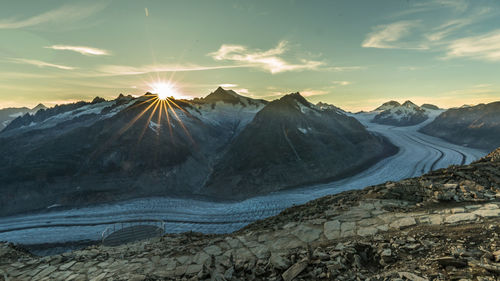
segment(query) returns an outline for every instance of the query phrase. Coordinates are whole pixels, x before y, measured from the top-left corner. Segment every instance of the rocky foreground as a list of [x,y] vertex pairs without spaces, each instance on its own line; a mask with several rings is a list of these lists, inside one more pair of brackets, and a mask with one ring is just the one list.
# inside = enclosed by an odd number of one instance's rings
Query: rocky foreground
[[468,166],[453,166],[430,173],[421,177],[370,187],[360,191],[351,191],[318,199],[283,211],[280,215],[254,223],[235,233],[224,235],[205,235],[194,233],[185,233],[114,247],[95,246],[79,251],[48,257],[35,257],[11,244],[0,244],[0,280],[287,280],[499,280],[500,270],[500,149]]

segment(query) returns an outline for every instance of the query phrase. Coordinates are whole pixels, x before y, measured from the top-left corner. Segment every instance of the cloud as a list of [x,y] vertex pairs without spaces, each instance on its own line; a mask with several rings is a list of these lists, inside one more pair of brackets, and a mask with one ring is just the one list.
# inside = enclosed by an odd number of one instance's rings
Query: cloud
[[352,82],[348,81],[333,81],[332,83],[336,85],[345,86],[352,84]]
[[105,8],[108,1],[99,1],[99,2],[92,4],[86,2],[78,5],[72,4],[64,5],[56,9],[21,20],[14,18],[0,20],[0,29],[15,29],[40,25],[41,24],[67,24],[70,22],[75,22],[81,20],[90,16]]
[[362,70],[368,68],[365,66],[331,66],[333,67],[328,67],[324,69],[329,70],[337,72],[353,71],[358,70]]
[[237,84],[225,83],[227,84],[222,84],[218,85],[221,87],[225,87],[229,88],[236,87],[239,85]]
[[11,58],[10,60],[15,63],[23,64],[27,64],[36,66],[41,67],[48,67],[60,69],[65,70],[73,70],[77,68],[73,67],[67,66],[62,65],[54,64],[38,60],[25,59],[21,58]]
[[486,83],[485,83],[483,84],[479,84],[472,86],[475,88],[488,88],[494,85]]
[[406,43],[402,43],[398,42],[402,38],[407,36],[410,34],[410,30],[416,27],[420,24],[420,21],[400,21],[389,24],[381,25],[374,27],[372,32],[368,34],[362,44],[362,47],[367,48],[397,49],[426,49],[427,47],[420,45],[416,46],[412,46]]
[[447,52],[445,58],[454,58],[461,57],[487,61],[500,61],[500,28],[494,31],[486,34],[461,38],[450,42],[447,47]]
[[57,50],[67,50],[77,52],[83,55],[93,55],[97,56],[102,55],[110,55],[110,52],[106,50],[102,49],[95,48],[83,46],[79,46],[59,45],[51,45],[53,46],[44,47],[47,48]]
[[464,12],[468,7],[469,6],[467,1],[465,0],[435,0],[430,2],[432,4],[437,5],[439,6],[453,9],[456,12]]
[[238,88],[240,89],[235,89],[233,90],[240,94],[243,94],[248,95],[249,93],[249,89],[245,88]]
[[288,49],[287,47],[288,41],[280,41],[276,47],[268,50],[252,50],[242,45],[233,45],[223,44],[217,51],[207,54],[214,59],[220,61],[227,60],[236,62],[245,65],[261,68],[272,73],[277,73],[289,71],[312,70],[316,70],[325,63],[322,62],[304,59],[299,59],[297,63],[290,63],[281,57]]
[[150,73],[167,72],[177,72],[198,71],[211,70],[224,69],[237,68],[250,67],[245,65],[227,66],[204,66],[191,64],[181,65],[156,64],[154,65],[148,65],[136,67],[132,66],[114,65],[106,65],[99,67],[97,76],[112,76],[133,75],[137,75]]
[[302,91],[301,90],[300,94],[305,97],[315,96],[328,94],[330,92],[323,90],[316,90],[310,89],[306,89]]
[[441,40],[459,30],[467,26],[472,25],[480,21],[485,20],[490,17],[496,15],[496,13],[491,13],[492,9],[489,7],[483,7],[470,12],[468,16],[461,16],[457,18],[450,20],[437,27],[433,28],[433,31],[426,35],[426,38],[430,41],[437,41]]
[[432,10],[445,9],[449,10],[455,13],[461,13],[467,10],[469,6],[467,0],[431,0],[429,1],[418,1],[408,2],[411,6],[400,12],[394,14],[394,17],[399,17],[411,15],[413,14],[427,12]]

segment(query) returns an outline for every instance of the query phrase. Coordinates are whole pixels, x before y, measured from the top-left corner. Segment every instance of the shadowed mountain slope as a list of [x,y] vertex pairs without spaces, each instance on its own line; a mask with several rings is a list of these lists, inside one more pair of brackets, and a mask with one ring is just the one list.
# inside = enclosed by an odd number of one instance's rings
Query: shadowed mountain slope
[[457,108],[447,110],[440,115],[432,122],[421,129],[420,131],[426,134],[442,138],[453,143],[488,150],[500,146],[500,102],[493,102],[495,103],[483,104],[475,106]]
[[371,134],[355,119],[338,112],[336,108],[320,108],[309,103],[298,93],[290,94],[270,103],[256,115],[254,119],[237,137],[215,167],[204,191],[213,196],[229,198],[242,198],[249,195],[260,194],[284,188],[345,177],[353,174],[382,158],[398,150],[380,138]]

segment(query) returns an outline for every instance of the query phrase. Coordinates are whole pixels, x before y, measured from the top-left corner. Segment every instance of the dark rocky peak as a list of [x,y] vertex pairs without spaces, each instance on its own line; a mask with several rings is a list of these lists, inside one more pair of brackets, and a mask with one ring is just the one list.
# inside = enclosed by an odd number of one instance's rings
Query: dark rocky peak
[[281,101],[287,103],[292,103],[297,104],[299,103],[305,106],[310,107],[313,105],[305,99],[299,92],[295,92],[297,93],[291,93],[280,98],[279,101]]
[[437,110],[441,109],[437,106],[432,104],[426,104],[428,103],[421,105],[421,109],[422,108],[433,110]]
[[227,103],[236,104],[241,102],[240,98],[243,98],[235,92],[231,90],[226,90],[221,87],[218,87],[215,91],[206,96],[203,100],[207,102],[217,102],[219,101]]
[[92,100],[91,104],[94,104],[103,102],[107,101],[105,99],[97,96],[98,97],[96,97]]
[[236,105],[239,104],[245,107],[249,105],[256,106],[264,105],[268,103],[267,101],[260,99],[255,99],[243,96],[239,94],[232,90],[226,90],[219,86],[215,91],[203,98],[191,100],[196,103],[207,104],[212,104],[212,107],[215,107],[215,103],[220,102]]
[[116,99],[116,101],[130,100],[134,98],[133,97],[132,95],[126,95],[126,96],[121,93],[120,94]]
[[35,112],[41,109],[47,109],[47,108],[44,104],[40,103],[39,104],[30,110],[33,112]]
[[418,108],[418,106],[412,102],[408,100],[404,102],[401,106],[409,108]]
[[383,103],[382,105],[375,109],[376,111],[379,110],[387,110],[387,109],[401,106],[401,104],[399,102],[392,100],[391,101]]

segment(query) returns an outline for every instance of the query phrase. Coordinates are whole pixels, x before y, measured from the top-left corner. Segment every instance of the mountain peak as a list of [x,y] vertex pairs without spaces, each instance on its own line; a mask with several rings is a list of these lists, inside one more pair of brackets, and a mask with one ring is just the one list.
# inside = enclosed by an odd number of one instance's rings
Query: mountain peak
[[382,105],[375,109],[375,111],[384,110],[385,110],[396,107],[400,106],[402,105],[398,102],[393,100],[386,102],[382,104]]
[[223,102],[235,104],[240,102],[240,98],[241,96],[235,92],[231,90],[226,90],[219,86],[216,90],[205,97],[204,100],[210,102],[216,102],[221,101]]
[[404,107],[413,108],[417,108],[418,106],[409,100],[405,101],[402,105]]
[[37,111],[41,109],[47,109],[47,108],[44,104],[40,103],[39,104],[31,109],[31,111]]
[[96,96],[92,101],[91,103],[93,104],[102,102],[106,101],[105,99],[100,97]]
[[298,92],[294,92],[296,93],[291,93],[284,96],[279,99],[281,100],[288,101],[293,100],[307,106],[310,106],[310,103]]
[[429,104],[425,103],[427,104],[422,104],[421,107],[422,108],[434,110],[438,110],[441,109],[437,106],[432,104]]

